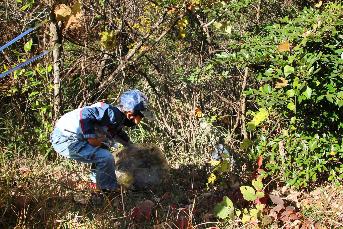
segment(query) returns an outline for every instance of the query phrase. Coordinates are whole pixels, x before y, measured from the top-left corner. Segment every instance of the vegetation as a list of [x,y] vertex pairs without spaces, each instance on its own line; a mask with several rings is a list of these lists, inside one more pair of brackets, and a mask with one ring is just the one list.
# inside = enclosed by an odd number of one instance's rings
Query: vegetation
[[[0,228],[9,228],[239,228],[317,227],[338,228],[343,226],[343,191],[341,185],[343,178],[343,144],[341,134],[343,127],[342,107],[343,103],[343,6],[341,1],[297,0],[234,0],[230,1],[208,0],[162,0],[114,1],[17,0],[0,3],[1,46],[27,29],[37,26],[35,30],[0,53],[0,71],[4,72],[48,49],[50,54],[19,70],[0,79],[0,172]],[[52,149],[48,139],[55,120],[62,114],[74,108],[102,100],[115,104],[120,93],[129,88],[138,88],[148,94],[155,121],[144,121],[140,127],[128,131],[135,142],[156,144],[165,154],[171,168],[169,182],[146,192],[124,191],[113,200],[100,207],[90,201],[91,190],[88,186],[86,177],[90,167],[60,158]]]

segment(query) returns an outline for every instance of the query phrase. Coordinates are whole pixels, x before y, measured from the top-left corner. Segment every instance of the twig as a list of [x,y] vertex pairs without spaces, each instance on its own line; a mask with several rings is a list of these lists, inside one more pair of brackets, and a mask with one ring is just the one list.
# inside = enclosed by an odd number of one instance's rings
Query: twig
[[122,207],[124,214],[125,217],[126,215],[125,206],[124,202],[123,191],[123,187],[120,187],[121,191],[121,197]]
[[244,91],[246,87],[248,75],[248,67],[245,68],[245,72],[244,74],[242,86],[241,93],[242,97],[241,95],[241,125],[242,133],[245,139],[247,139],[248,138],[246,130],[245,122],[245,118],[246,102],[246,96],[244,95]]
[[248,74],[248,67],[246,67],[245,70],[245,72],[243,76],[243,80],[241,88],[241,94],[240,105],[240,109],[238,110],[236,120],[234,126],[226,139],[226,141],[227,143],[231,141],[234,134],[239,124],[239,123],[241,119],[241,127],[242,133],[244,138],[248,138],[245,125],[245,107],[246,109],[244,92],[246,86]]
[[221,222],[203,222],[205,223],[201,223],[193,226],[195,227],[193,228],[196,228],[203,225],[212,224],[217,224]]

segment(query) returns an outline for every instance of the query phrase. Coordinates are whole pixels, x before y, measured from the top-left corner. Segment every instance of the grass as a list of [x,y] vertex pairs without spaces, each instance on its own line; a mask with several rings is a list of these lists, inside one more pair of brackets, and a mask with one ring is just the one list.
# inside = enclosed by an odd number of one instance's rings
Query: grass
[[[111,200],[106,199],[102,205],[97,205],[92,197],[93,190],[88,185],[88,176],[89,166],[60,158],[53,161],[49,161],[38,155],[36,158],[12,158],[12,160],[2,158],[0,165],[0,228],[152,228],[156,229],[169,228],[195,229],[210,228],[231,228],[248,227],[249,224],[243,225],[237,216],[233,221],[218,220],[213,214],[213,207],[221,201],[224,195],[229,196],[234,203],[236,209],[242,209],[248,207],[249,203],[243,200],[240,195],[239,189],[216,187],[208,190],[206,185],[208,173],[208,168],[192,164],[182,164],[171,168],[169,181],[150,190],[135,192],[128,190],[123,190]],[[298,203],[299,211],[302,215],[299,224],[310,226],[342,227],[343,217],[343,191],[342,187],[335,187],[330,184],[319,188],[309,193],[302,193]],[[271,205],[266,209],[272,209]]]
[[[87,185],[87,175],[88,167],[71,161],[58,159],[53,162],[46,161],[42,156],[34,159],[23,158],[2,164],[1,168],[0,187],[0,228],[7,228],[82,228],[150,228],[154,226],[162,228],[176,228],[188,224],[192,225],[201,224],[196,228],[205,228],[202,217],[210,209],[198,209],[196,205],[205,199],[199,193],[204,189],[204,179],[205,171],[197,170],[193,167],[184,167],[171,171],[173,179],[153,190],[147,190],[143,192],[124,191],[112,200],[106,202],[101,206],[95,206],[90,199],[92,191]],[[153,205],[149,216],[136,210],[147,201],[151,201]],[[208,208],[212,207],[207,203],[201,203]]]

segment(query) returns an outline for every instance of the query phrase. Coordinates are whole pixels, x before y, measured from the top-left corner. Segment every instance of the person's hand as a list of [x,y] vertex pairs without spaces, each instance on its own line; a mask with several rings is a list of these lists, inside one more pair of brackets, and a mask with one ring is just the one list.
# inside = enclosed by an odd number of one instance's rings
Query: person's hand
[[95,147],[100,147],[102,144],[103,140],[100,138],[88,138],[87,140],[89,144]]

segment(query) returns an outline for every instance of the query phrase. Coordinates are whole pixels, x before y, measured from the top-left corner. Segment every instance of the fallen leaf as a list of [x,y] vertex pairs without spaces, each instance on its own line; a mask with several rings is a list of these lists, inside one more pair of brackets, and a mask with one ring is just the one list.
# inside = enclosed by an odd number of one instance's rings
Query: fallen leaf
[[30,168],[26,166],[23,166],[19,168],[19,170],[20,174],[24,176],[28,176],[30,174],[31,170]]
[[284,207],[283,205],[278,205],[274,207],[271,209],[271,212],[275,212],[278,213],[285,208]]
[[276,205],[284,205],[284,202],[279,196],[273,195],[270,194],[269,196],[272,202]]

